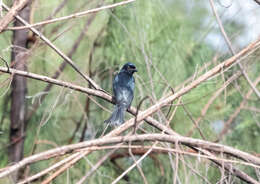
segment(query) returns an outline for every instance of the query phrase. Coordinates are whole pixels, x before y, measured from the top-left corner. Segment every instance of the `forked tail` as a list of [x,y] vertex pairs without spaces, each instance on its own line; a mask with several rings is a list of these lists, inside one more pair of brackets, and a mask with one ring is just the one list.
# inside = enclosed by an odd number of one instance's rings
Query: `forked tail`
[[120,125],[124,123],[124,115],[126,110],[127,109],[123,106],[116,105],[112,114],[109,119],[105,120],[104,122],[114,126],[116,126]]

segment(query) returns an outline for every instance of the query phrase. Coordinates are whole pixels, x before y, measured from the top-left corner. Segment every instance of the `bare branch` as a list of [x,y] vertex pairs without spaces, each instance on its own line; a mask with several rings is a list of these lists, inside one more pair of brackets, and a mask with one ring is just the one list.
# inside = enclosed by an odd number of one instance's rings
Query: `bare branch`
[[[164,99],[151,107],[145,111],[139,113],[137,120],[138,122],[145,118],[147,122],[148,122],[153,126],[169,134],[174,135],[173,137],[181,137],[176,133],[172,130],[148,116],[154,112],[158,109],[166,105],[170,102],[176,99],[185,94],[192,89],[200,84],[204,81],[217,74],[223,69],[227,68],[233,64],[239,59],[250,54],[258,48],[259,44],[259,39],[257,41],[249,45],[244,49],[236,55],[228,59],[207,72],[206,73],[178,92]],[[126,130],[130,127],[134,125],[134,119],[131,119],[123,124],[123,125],[114,130],[104,137],[104,139],[108,139],[109,137],[114,136],[121,133]],[[251,178],[241,171],[240,171],[229,165],[225,165],[225,169],[233,173],[238,177],[239,177],[245,181],[252,181],[252,178]],[[99,95],[105,99],[102,92],[100,91],[88,89],[87,90],[77,86],[75,89],[79,91],[87,91],[92,93],[97,96]],[[63,85],[66,87],[72,88],[72,85],[62,82],[63,83],[57,82],[59,80],[54,80],[57,84],[58,85]],[[30,77],[40,80],[46,79],[44,78],[38,79],[39,77],[35,74]],[[112,100],[112,96],[106,95],[108,101]],[[243,155],[243,159],[247,160],[249,158],[248,155]],[[205,150],[200,150],[201,152],[207,154],[211,154]],[[3,72],[7,72],[7,68],[1,67]],[[130,112],[135,113],[134,108],[131,108]],[[23,164],[29,164],[25,162],[25,163],[17,166],[22,168]],[[14,168],[11,166],[6,174],[10,173],[10,168]],[[25,76],[28,74],[19,72],[21,74]],[[60,153],[64,151],[59,150]],[[218,164],[222,164],[215,161]]]
[[49,77],[36,74],[28,72],[12,69],[10,68],[8,72],[8,68],[4,67],[0,67],[0,71],[3,72],[11,74],[14,74],[30,78],[46,82],[50,83],[67,88],[74,89],[72,90],[78,91],[96,96],[103,97],[103,99],[107,100],[108,101],[112,101],[112,97],[109,95],[101,91],[88,88],[86,88],[66,82],[55,79]]
[[201,120],[203,119],[211,105],[214,101],[222,92],[228,85],[241,76],[242,73],[240,72],[238,72],[233,75],[233,76],[228,79],[220,89],[216,91],[214,95],[210,98],[206,105],[205,105],[201,111],[201,115],[196,119],[195,124],[195,126],[194,124],[192,128],[187,134],[187,136],[190,137],[192,135],[193,131],[194,130],[196,126],[198,126]]
[[[11,9],[9,9],[7,14],[0,20],[0,34],[7,26],[14,18],[25,5],[28,4],[30,0],[15,0],[13,5]],[[1,7],[4,4],[0,4]]]
[[48,20],[41,22],[29,25],[17,27],[10,27],[5,30],[13,30],[26,29],[42,25],[53,23],[60,21],[69,20],[69,19],[81,17],[87,15],[91,13],[95,13],[101,11],[101,10],[110,9],[115,7],[120,6],[136,1],[137,0],[128,0],[124,1],[101,7],[92,9],[70,15],[62,17],[49,20]]
[[0,178],[3,177],[24,166],[41,160],[47,159],[68,153],[74,150],[88,147],[119,143],[133,141],[131,142],[138,141],[142,141],[140,142],[149,141],[158,141],[169,142],[173,144],[177,142],[184,145],[189,145],[200,148],[206,149],[211,151],[220,152],[235,156],[247,161],[256,165],[260,165],[260,158],[254,156],[247,153],[225,145],[214,143],[197,139],[180,136],[175,136],[160,134],[145,134],[141,135],[126,136],[110,137],[105,137],[89,141],[86,141],[81,143],[73,144],[56,148],[40,153],[34,155],[26,158],[19,162],[11,166],[7,169],[0,173]]
[[[234,120],[238,115],[243,107],[246,105],[247,101],[247,100],[251,95],[253,93],[253,89],[251,87],[251,91],[250,89],[241,103],[240,104],[238,108],[237,106],[237,109],[233,112],[234,113],[230,115],[229,119],[225,122],[223,130],[221,131],[216,141],[216,142],[220,141],[225,134],[227,134],[228,130],[229,130],[230,126]],[[257,85],[260,81],[260,76],[255,80],[254,85]]]
[[260,0],[253,0],[259,5],[260,5]]
[[[233,54],[231,55],[235,55],[236,54],[233,48],[232,47],[231,42],[226,33],[222,23],[218,14],[215,7],[214,2],[213,0],[209,0],[214,14],[218,23],[219,26],[222,34],[230,51]],[[238,63],[238,64],[245,78],[249,84],[252,89],[259,99],[260,99],[260,93],[254,85],[253,83],[246,72],[243,66],[240,62],[239,60]]]
[[76,153],[78,154],[74,154],[62,160],[61,161],[54,164],[50,167],[32,176],[31,176],[20,182],[17,184],[23,184],[28,183],[47,174],[51,171],[60,166],[70,161],[79,155],[81,153]]
[[92,169],[86,173],[77,183],[77,184],[81,184],[84,183],[85,180],[96,170],[112,155],[118,148],[116,148],[110,151],[100,159],[99,160],[94,166],[95,167],[90,168]]
[[[58,54],[69,64],[70,64],[73,69],[77,72],[86,80],[96,89],[101,90],[101,88],[89,77],[81,72],[79,69],[70,58],[66,55],[58,48],[49,40],[37,30],[36,29],[32,27],[30,30],[40,37],[45,43],[49,46]],[[15,15],[16,19],[23,23],[25,25],[30,25],[29,23],[20,17],[21,16]],[[11,10],[6,6],[3,2],[3,7],[7,10]]]

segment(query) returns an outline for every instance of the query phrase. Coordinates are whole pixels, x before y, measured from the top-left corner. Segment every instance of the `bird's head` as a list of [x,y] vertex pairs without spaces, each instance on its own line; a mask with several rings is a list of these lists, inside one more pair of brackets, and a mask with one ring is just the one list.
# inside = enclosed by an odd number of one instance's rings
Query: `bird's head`
[[122,67],[121,71],[126,72],[130,74],[134,74],[132,73],[137,72],[137,71],[136,67],[133,63],[129,62],[127,63]]

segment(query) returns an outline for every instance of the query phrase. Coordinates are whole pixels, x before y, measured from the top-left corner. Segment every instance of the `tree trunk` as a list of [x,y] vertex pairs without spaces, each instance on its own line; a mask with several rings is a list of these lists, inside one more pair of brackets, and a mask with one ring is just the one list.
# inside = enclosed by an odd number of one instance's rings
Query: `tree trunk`
[[[10,130],[10,139],[9,156],[10,162],[16,162],[20,161],[23,157],[23,152],[25,133],[26,124],[25,120],[27,108],[26,103],[25,97],[27,92],[27,85],[26,78],[20,76],[14,75],[12,82],[11,103],[11,113],[10,117],[11,121]],[[27,29],[23,30],[18,30],[14,31],[13,38],[13,45],[11,57],[12,64],[13,68],[26,71],[27,70],[26,63],[26,57],[27,53],[26,51],[28,34],[28,30]],[[30,5],[28,5],[20,11],[19,15],[27,21],[29,21],[30,13]],[[13,176],[14,182],[20,177],[17,171]],[[16,20],[14,24],[16,26],[21,26],[22,24]]]

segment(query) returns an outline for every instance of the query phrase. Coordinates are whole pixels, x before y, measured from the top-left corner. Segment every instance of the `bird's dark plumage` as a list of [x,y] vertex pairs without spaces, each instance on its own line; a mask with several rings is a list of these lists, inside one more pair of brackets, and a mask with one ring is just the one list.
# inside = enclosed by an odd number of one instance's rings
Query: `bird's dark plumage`
[[120,71],[115,77],[113,81],[113,91],[114,95],[115,103],[116,104],[113,112],[110,118],[106,120],[105,121],[105,122],[115,126],[120,125],[124,122],[124,116],[125,112],[131,105],[134,95],[134,93],[135,81],[133,76],[134,72],[137,72],[135,65],[132,63],[128,62],[122,67]]

